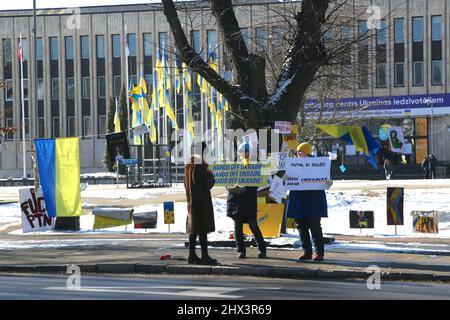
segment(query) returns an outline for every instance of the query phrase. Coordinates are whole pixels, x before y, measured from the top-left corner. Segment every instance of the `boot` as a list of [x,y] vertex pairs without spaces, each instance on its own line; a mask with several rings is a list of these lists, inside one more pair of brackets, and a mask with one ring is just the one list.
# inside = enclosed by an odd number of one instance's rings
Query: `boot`
[[261,251],[258,256],[259,259],[265,259],[267,258],[267,254],[266,251]]
[[194,255],[189,255],[188,260],[188,264],[200,264],[201,260],[196,254],[192,254]]
[[313,259],[314,261],[319,262],[324,260],[324,254],[316,254]]
[[311,260],[312,258],[312,254],[310,253],[304,253],[303,255],[299,257],[299,261]]
[[246,257],[246,253],[245,252],[241,252],[238,254],[238,258],[241,259],[245,259]]
[[201,261],[200,259],[200,264],[205,265],[217,265],[218,263],[218,261],[217,260],[212,258],[209,256],[202,256]]

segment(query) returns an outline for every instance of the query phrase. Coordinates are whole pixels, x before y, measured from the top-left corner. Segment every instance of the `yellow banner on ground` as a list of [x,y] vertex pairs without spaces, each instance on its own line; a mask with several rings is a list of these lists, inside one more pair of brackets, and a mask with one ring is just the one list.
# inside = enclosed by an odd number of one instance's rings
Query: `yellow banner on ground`
[[[282,221],[283,221],[284,204],[258,204],[258,210],[257,217],[258,225],[261,231],[264,238],[276,238],[280,237]],[[244,224],[243,231],[245,235],[252,235],[252,233],[248,225],[249,224]]]
[[94,230],[101,229],[116,227],[129,225],[133,223],[132,219],[126,220],[120,220],[112,218],[97,215],[96,214],[93,228]]

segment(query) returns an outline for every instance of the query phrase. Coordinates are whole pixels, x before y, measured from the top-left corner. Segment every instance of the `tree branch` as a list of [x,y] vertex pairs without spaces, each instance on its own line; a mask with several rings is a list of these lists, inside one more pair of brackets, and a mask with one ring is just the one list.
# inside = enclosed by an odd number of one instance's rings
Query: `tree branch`
[[235,107],[239,105],[239,101],[242,95],[240,88],[230,84],[213,70],[195,51],[189,43],[184,32],[179,19],[173,0],[162,0],[163,8],[163,12],[167,19],[174,37],[175,44],[178,48],[181,61],[185,63],[190,69],[199,74],[224,96],[230,103],[231,107]]

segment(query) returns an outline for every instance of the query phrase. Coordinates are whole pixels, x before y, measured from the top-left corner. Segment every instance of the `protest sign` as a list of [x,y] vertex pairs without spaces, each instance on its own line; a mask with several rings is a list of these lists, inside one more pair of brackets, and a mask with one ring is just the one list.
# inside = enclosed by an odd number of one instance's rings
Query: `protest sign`
[[326,181],[330,179],[331,161],[329,157],[301,157],[297,158],[288,158],[286,162],[286,172],[287,178],[285,181],[286,190],[324,190],[330,188]]
[[282,200],[286,191],[284,186],[283,179],[277,176],[274,176],[271,183],[269,191],[269,197],[273,200],[278,203],[282,203]]
[[403,218],[404,192],[404,188],[387,188],[387,225],[403,225],[404,217]]
[[113,161],[125,159],[130,159],[130,153],[129,144],[127,136],[125,132],[115,133],[107,134],[106,137],[109,157],[110,161]]
[[291,133],[284,136],[283,141],[284,142],[287,144],[288,149],[292,150],[296,150],[297,147],[299,143],[298,138],[297,140],[298,126],[296,125],[292,125],[291,128]]
[[152,229],[157,227],[157,211],[152,211],[148,212],[141,212],[133,214],[134,228],[137,229]]
[[113,208],[97,208],[92,211],[92,213],[95,217],[93,230],[109,228],[113,227],[126,226],[132,223],[132,219],[133,209]]
[[275,171],[280,171],[285,170],[286,166],[286,159],[288,158],[288,154],[283,152],[279,152],[275,153],[275,152],[271,154],[270,162],[271,160],[271,169],[273,169]]
[[411,214],[413,218],[413,231],[416,233],[432,233],[436,234],[439,232],[438,223],[438,217],[436,211],[412,211]]
[[263,175],[263,171],[266,165],[259,163],[256,164],[215,164],[209,167],[213,172],[215,180],[215,186],[233,186],[237,185],[250,187],[253,186],[257,187],[266,186],[267,182],[267,178]]
[[372,211],[359,211],[351,210],[349,214],[350,224],[350,228],[370,228],[374,229],[374,212]]
[[403,129],[400,127],[391,127],[386,129],[389,137],[390,147],[391,145],[391,151],[397,153],[402,153],[404,148],[405,141],[404,140]]
[[45,205],[42,189],[40,189],[36,192],[34,188],[28,188],[26,189],[19,189],[19,195],[22,221],[23,231],[25,233],[31,232],[46,231],[53,229],[54,219],[48,216]]
[[135,136],[141,136],[150,133],[150,131],[147,125],[143,124],[138,126],[132,129],[134,137]]
[[280,134],[291,134],[291,123],[286,121],[276,121],[275,124],[275,132],[277,132]]
[[164,202],[164,223],[168,225],[173,224],[175,223],[174,208],[174,203],[172,202]]

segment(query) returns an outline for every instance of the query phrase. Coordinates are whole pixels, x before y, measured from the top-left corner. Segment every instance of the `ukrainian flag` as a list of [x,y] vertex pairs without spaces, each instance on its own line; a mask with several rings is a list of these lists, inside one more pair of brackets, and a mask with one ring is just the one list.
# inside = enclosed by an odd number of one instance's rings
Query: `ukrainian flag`
[[81,216],[82,212],[80,185],[80,147],[79,138],[59,138],[55,139],[35,139],[36,152],[39,174],[44,195],[47,210],[49,217],[68,217]]

